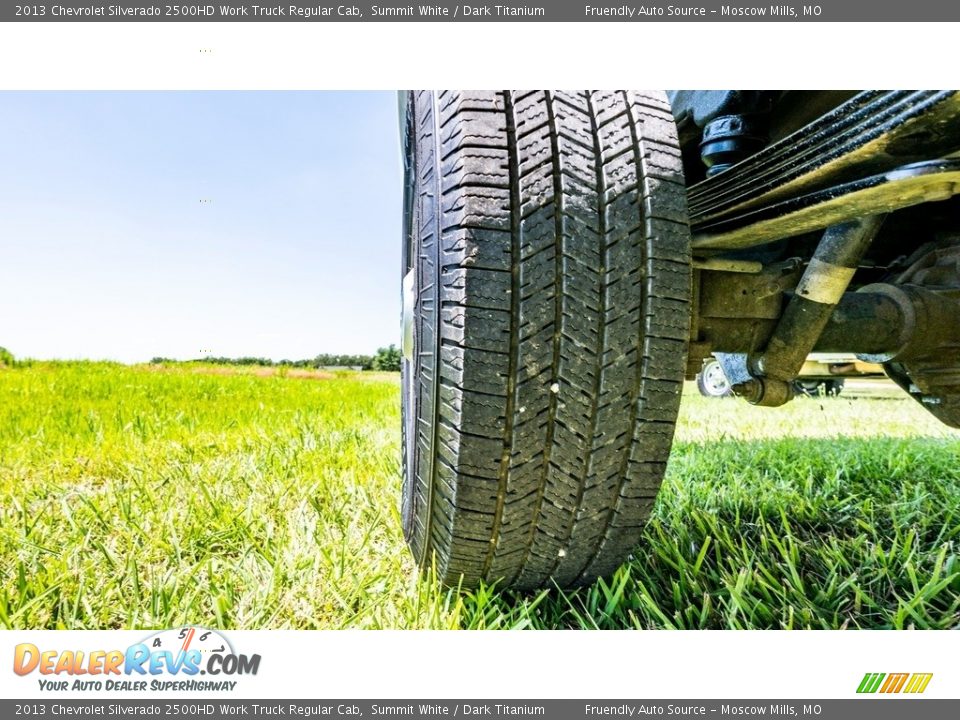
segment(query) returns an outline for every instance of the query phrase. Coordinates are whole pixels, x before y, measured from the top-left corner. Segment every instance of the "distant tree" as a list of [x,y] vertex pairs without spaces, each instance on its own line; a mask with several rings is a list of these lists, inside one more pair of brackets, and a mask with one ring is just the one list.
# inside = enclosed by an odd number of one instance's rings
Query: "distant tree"
[[388,348],[379,348],[373,359],[372,369],[382,371],[399,371],[401,367],[401,351],[392,343]]
[[16,365],[16,361],[14,355],[8,350],[0,345],[0,367],[13,367]]
[[266,358],[245,356],[237,358],[221,357],[206,356],[194,359],[193,362],[198,362],[219,365],[263,366],[273,366],[274,362],[270,359]]
[[[240,357],[236,358],[207,356],[189,361],[208,364],[225,365],[246,365],[306,368],[358,368],[364,370],[374,369],[378,357],[381,364],[375,369],[399,369],[399,351],[393,345],[388,348],[381,348],[376,356],[353,354],[336,354],[322,353],[311,359],[284,359],[277,361],[260,357]],[[152,364],[169,364],[181,362],[173,359],[158,356],[151,359]]]
[[371,356],[344,354],[331,354],[323,353],[316,356],[310,363],[312,367],[316,368],[339,367],[348,367],[366,369],[370,369],[373,359]]

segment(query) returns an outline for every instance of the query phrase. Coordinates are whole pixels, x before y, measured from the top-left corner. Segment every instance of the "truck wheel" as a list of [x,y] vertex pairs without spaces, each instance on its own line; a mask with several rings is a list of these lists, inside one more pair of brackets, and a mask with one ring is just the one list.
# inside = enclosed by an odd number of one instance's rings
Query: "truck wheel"
[[799,380],[795,381],[795,390],[798,395],[805,395],[811,397],[827,396],[832,397],[838,396],[841,392],[844,386],[844,379],[839,378],[831,380]]
[[840,395],[845,385],[845,380],[842,378],[826,381],[825,386],[825,391],[828,396],[835,397]]
[[725,397],[732,394],[731,386],[724,373],[721,364],[715,359],[711,358],[706,361],[697,377],[697,386],[701,395],[707,397]]
[[794,390],[797,395],[801,395],[809,397],[815,397],[819,395],[821,383],[819,380],[794,380]]
[[406,94],[406,206],[403,391],[404,437],[403,531],[420,566],[434,567],[443,583],[471,587],[482,581],[516,589],[584,584],[615,570],[637,544],[663,476],[674,431],[685,368],[690,316],[690,239],[676,130],[664,95],[638,92],[416,92]]

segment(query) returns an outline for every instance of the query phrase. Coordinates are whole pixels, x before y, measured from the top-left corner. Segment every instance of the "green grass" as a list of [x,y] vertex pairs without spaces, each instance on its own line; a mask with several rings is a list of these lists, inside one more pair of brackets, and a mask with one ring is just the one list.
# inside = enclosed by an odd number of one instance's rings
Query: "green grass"
[[856,399],[800,400],[774,411],[686,394],[671,466],[643,544],[612,580],[573,592],[550,591],[520,596],[487,588],[468,593],[441,589],[430,577],[417,577],[401,537],[397,504],[400,480],[398,381],[394,375],[344,374],[322,379],[181,367],[127,367],[103,363],[37,363],[17,369],[0,369],[0,626],[14,628],[158,628],[190,623],[226,628],[716,628],[957,627],[960,623],[960,438],[908,399],[883,391]]

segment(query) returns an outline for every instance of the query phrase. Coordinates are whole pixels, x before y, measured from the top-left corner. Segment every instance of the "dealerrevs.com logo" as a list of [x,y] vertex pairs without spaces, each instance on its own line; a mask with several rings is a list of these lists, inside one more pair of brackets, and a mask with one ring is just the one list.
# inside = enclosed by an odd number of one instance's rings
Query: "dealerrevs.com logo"
[[237,684],[236,676],[257,675],[261,659],[259,654],[246,655],[235,652],[231,644],[221,633],[198,627],[185,627],[160,632],[122,650],[42,649],[31,643],[22,643],[15,646],[13,669],[19,677],[36,674],[40,689],[47,691],[105,691],[128,692],[157,691],[233,691]]

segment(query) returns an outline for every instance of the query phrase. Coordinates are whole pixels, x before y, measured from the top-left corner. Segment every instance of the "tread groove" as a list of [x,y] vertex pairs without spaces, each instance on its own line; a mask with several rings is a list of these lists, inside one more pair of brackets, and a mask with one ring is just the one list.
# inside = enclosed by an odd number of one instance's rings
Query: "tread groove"
[[[563,306],[562,268],[563,254],[563,191],[559,151],[556,129],[556,120],[550,92],[544,92],[548,120],[546,126],[550,131],[551,169],[553,182],[554,228],[554,310],[551,366],[550,364],[551,384],[556,382],[561,356]],[[551,392],[548,401],[548,413],[542,463],[543,472],[538,488],[535,503],[531,513],[530,530],[522,561],[516,569],[514,576],[510,580],[511,584],[526,573],[536,537],[537,525],[536,520],[540,514],[551,465],[551,459],[556,422],[557,404],[557,393]]]
[[[433,542],[433,508],[435,504],[435,491],[437,484],[437,454],[440,402],[440,384],[436,381],[440,373],[439,361],[442,335],[436,327],[434,333],[434,382],[430,383],[431,420],[429,453],[430,465],[429,472],[430,482],[426,494],[427,501],[425,511],[426,525],[420,564],[424,564],[429,560]],[[433,169],[432,175],[435,198],[441,195],[441,182],[438,156],[441,147],[440,136],[440,127],[437,104],[433,102],[431,109],[431,118],[433,125],[433,151],[432,155]],[[434,267],[441,266],[441,248],[442,206],[438,206],[434,211],[433,226],[435,254]],[[432,288],[434,296],[433,312],[437,313],[441,299],[440,282],[434,282]]]
[[508,368],[503,447],[499,471],[497,499],[490,539],[490,545],[484,562],[482,577],[488,576],[498,544],[509,475],[513,440],[514,413],[516,405],[517,370],[520,338],[519,306],[520,300],[519,260],[522,241],[519,211],[520,203],[519,183],[515,180],[519,167],[513,106],[509,91],[503,91],[505,109],[510,181],[511,268],[510,279],[510,354]]
[[[578,576],[582,579],[604,550],[605,540],[613,519],[617,512],[618,502],[627,474],[627,466],[629,462],[629,451],[623,457],[619,471],[612,502],[607,510],[600,536],[601,540]],[[637,175],[637,189],[642,188],[644,179],[644,167],[642,161],[642,152],[636,128],[636,122],[627,91],[622,92],[627,111],[627,124],[630,130],[634,159]],[[645,340],[641,335],[638,350],[639,354],[630,405],[630,433],[635,432],[643,380]],[[644,219],[644,196],[638,192],[637,203],[640,217],[638,222],[642,226]],[[641,286],[640,314],[644,316],[647,303],[647,292],[645,287]],[[645,266],[648,258],[645,242],[640,244],[642,251],[642,262]]]
[[[597,192],[598,254],[601,259],[601,265],[598,269],[600,300],[597,312],[596,348],[594,354],[594,381],[590,398],[591,409],[586,442],[592,446],[597,430],[598,406],[603,375],[602,364],[605,348],[605,331],[608,295],[605,278],[606,270],[605,244],[607,232],[605,191],[606,185],[599,136],[592,104],[588,92],[586,99],[594,143],[594,169]],[[578,491],[570,524],[565,534],[568,538],[573,536],[579,519],[592,461],[591,453],[584,453],[578,487]],[[558,555],[550,572],[552,578],[563,565],[564,557]]]

